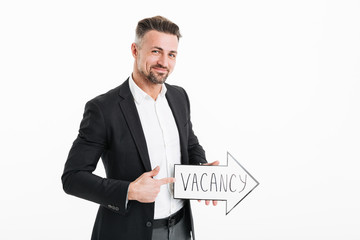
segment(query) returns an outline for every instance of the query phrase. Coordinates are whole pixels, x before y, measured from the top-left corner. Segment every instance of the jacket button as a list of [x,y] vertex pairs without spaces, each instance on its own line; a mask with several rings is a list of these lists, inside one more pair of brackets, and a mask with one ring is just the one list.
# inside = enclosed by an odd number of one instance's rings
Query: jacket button
[[147,227],[151,227],[152,225],[152,224],[149,220],[146,224]]

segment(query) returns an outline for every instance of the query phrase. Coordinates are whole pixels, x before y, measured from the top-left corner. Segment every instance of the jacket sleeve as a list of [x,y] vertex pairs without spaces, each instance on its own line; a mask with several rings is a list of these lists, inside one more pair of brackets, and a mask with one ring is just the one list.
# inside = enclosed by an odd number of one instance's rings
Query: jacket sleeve
[[71,148],[67,159],[62,177],[63,188],[66,193],[103,205],[113,211],[124,214],[126,211],[125,207],[128,187],[131,182],[99,177],[93,173],[101,156],[107,149],[107,141],[106,126],[104,117],[100,107],[93,99],[86,104],[84,114],[80,126],[79,133]]

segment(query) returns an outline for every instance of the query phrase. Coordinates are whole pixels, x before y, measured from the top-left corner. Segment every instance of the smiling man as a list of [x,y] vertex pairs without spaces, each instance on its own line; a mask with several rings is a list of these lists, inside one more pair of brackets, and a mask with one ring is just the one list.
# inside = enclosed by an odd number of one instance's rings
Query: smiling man
[[[86,105],[78,136],[74,142],[69,154],[62,177],[63,187],[66,193],[92,201],[100,205],[93,229],[92,240],[164,240],[183,240],[190,239],[194,232],[189,200],[173,199],[174,164],[207,164],[205,153],[192,129],[188,96],[182,88],[164,83],[175,67],[180,34],[178,26],[164,17],[157,16],[139,21],[136,30],[135,42],[131,45],[131,51],[134,58],[134,67],[131,76],[118,87],[89,101]],[[101,156],[106,173],[105,179],[93,173]],[[217,165],[218,161],[208,165]]]

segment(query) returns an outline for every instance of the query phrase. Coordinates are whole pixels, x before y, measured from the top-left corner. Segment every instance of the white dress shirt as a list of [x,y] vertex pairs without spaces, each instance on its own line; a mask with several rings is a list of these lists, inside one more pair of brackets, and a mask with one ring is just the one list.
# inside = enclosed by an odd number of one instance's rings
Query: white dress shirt
[[[153,179],[159,179],[174,176],[174,164],[180,164],[181,162],[180,144],[179,135],[175,120],[165,95],[167,90],[165,84],[162,84],[161,91],[156,100],[152,98],[140,88],[136,84],[130,75],[129,84],[130,90],[134,98],[136,107],[138,112],[145,137],[152,169],[159,165],[161,171]],[[161,186],[160,191],[155,201],[155,208],[154,219],[165,218],[181,209],[184,205],[183,200],[173,199],[173,184],[166,184]]]

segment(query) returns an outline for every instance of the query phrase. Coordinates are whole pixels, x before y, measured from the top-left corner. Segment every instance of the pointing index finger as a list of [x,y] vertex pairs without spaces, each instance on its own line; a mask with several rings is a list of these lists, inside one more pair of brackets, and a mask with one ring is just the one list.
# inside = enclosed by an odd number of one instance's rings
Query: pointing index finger
[[175,182],[175,178],[171,177],[167,177],[169,178],[163,178],[158,180],[158,184],[161,185],[162,185]]

